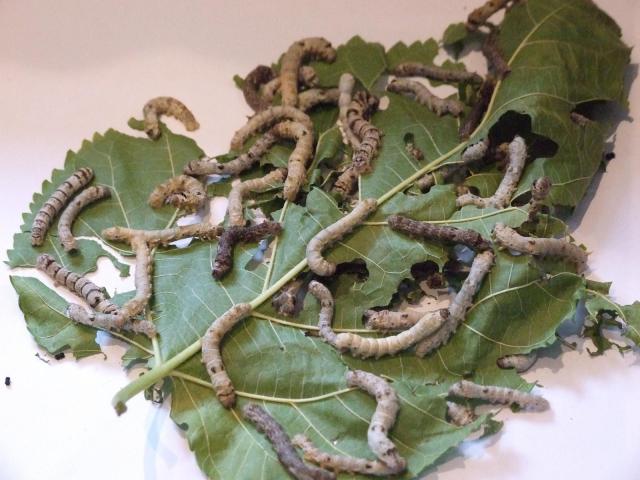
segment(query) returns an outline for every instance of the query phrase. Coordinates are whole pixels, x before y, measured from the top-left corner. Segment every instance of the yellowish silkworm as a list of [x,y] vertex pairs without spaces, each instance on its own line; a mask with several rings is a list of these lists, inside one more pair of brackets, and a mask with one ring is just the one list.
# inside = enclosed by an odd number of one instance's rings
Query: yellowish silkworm
[[338,101],[339,113],[338,125],[343,138],[343,142],[350,145],[354,148],[359,145],[360,141],[350,129],[348,125],[347,115],[352,99],[353,90],[355,85],[355,78],[349,73],[343,73],[340,78],[338,87],[339,95]]
[[535,221],[544,204],[545,199],[551,191],[552,183],[550,178],[546,176],[543,176],[534,181],[531,188],[531,198],[529,204],[528,221],[531,222]]
[[198,179],[185,175],[180,175],[170,179],[156,187],[149,196],[148,203],[153,208],[159,208],[164,205],[171,205],[189,212],[193,212],[199,209],[203,205],[206,200],[206,193],[203,185]]
[[368,329],[382,331],[401,331],[409,329],[417,323],[426,313],[414,310],[399,311],[385,310],[375,311],[377,310],[368,310],[364,312],[365,320],[365,327]]
[[309,116],[302,111],[294,107],[282,106],[274,106],[257,113],[251,117],[245,125],[236,131],[231,141],[230,148],[233,150],[240,150],[247,139],[256,133],[267,129],[275,124],[284,120],[289,120],[300,123],[309,131],[313,131],[313,124]]
[[485,139],[467,147],[461,156],[461,163],[452,164],[446,165],[435,171],[427,174],[418,180],[416,184],[420,189],[422,191],[426,191],[433,186],[436,182],[435,174],[437,173],[441,175],[445,183],[456,173],[462,169],[466,168],[473,163],[483,159],[487,153],[489,145],[489,140]]
[[387,90],[396,93],[405,93],[412,94],[417,102],[425,106],[439,116],[449,113],[455,117],[460,116],[465,106],[459,100],[452,98],[444,99],[436,96],[426,87],[417,81],[401,78],[396,78],[387,86]]
[[377,205],[376,199],[371,198],[360,201],[352,211],[331,225],[318,232],[309,242],[306,249],[306,255],[309,267],[316,274],[322,276],[329,276],[334,274],[336,269],[336,265],[326,260],[322,255],[323,250],[342,238],[346,235],[354,228],[359,225],[376,209]]
[[165,246],[170,243],[184,238],[195,237],[204,240],[211,240],[217,237],[223,233],[224,227],[220,226],[203,223],[183,226],[178,226],[166,229],[158,230],[139,230],[122,227],[112,227],[105,229],[100,233],[105,240],[124,242],[129,243],[133,237],[137,237],[141,238],[152,247],[160,245]]
[[524,409],[535,411],[541,411],[546,410],[549,406],[548,401],[540,396],[505,387],[481,385],[466,380],[462,380],[452,385],[449,390],[450,395],[464,398],[484,400],[493,403],[511,405],[515,404]]
[[244,226],[246,222],[244,217],[243,202],[246,196],[251,192],[265,192],[281,184],[285,178],[288,169],[278,168],[259,178],[247,180],[243,182],[239,182],[232,186],[231,190],[228,196],[228,208],[229,224],[232,226]]
[[516,354],[508,355],[498,358],[496,362],[498,367],[504,369],[514,369],[518,373],[523,373],[532,367],[537,360],[537,353],[532,352],[527,354]]
[[325,89],[317,88],[313,88],[300,93],[298,99],[299,109],[303,111],[307,111],[321,104],[329,104],[334,105],[338,103],[339,92],[337,88],[331,88]]
[[221,353],[221,343],[224,336],[238,323],[245,318],[250,315],[252,309],[250,304],[245,303],[241,303],[233,306],[222,315],[216,319],[208,329],[202,339],[202,360],[211,379],[214,390],[221,404],[226,408],[232,408],[235,404],[236,398],[234,386],[228,374],[225,369]]
[[31,230],[31,246],[42,246],[48,230],[57,214],[67,205],[73,195],[88,184],[93,178],[94,174],[92,168],[84,167],[76,171],[62,183],[58,187],[40,209],[34,218]]
[[295,147],[288,159],[287,174],[284,184],[283,191],[283,196],[285,200],[294,201],[301,187],[304,183],[306,179],[306,165],[313,155],[314,138],[313,129],[309,129],[302,124],[297,122],[285,121],[275,125],[271,130],[274,134],[280,138],[288,138],[296,141]]
[[506,8],[507,4],[513,0],[488,0],[486,3],[472,11],[469,15],[466,24],[466,28],[470,31],[474,31],[478,29],[478,27],[487,23],[488,18],[500,10]]
[[166,96],[162,96],[151,99],[147,102],[143,109],[145,131],[150,138],[154,140],[158,139],[161,134],[161,131],[159,123],[161,115],[167,115],[172,116],[183,123],[187,131],[193,131],[199,129],[199,124],[190,110],[180,101],[175,98]]
[[[263,109],[268,107],[272,102],[277,93],[281,88],[281,77],[277,76],[263,85],[261,90],[262,98],[266,105]],[[318,83],[317,74],[314,68],[303,64],[298,71],[298,85],[306,87],[313,87]],[[301,111],[305,109],[300,107]]]
[[455,403],[456,402],[446,401],[447,409],[447,416],[451,423],[457,426],[464,426],[469,424],[476,420],[477,417],[472,407]]
[[391,70],[391,73],[399,77],[421,77],[444,82],[467,82],[479,84],[483,81],[481,76],[474,72],[469,72],[465,70],[454,70],[432,65],[427,65],[417,62],[406,62],[398,65]]
[[332,294],[326,286],[314,280],[309,283],[308,291],[320,302],[321,307],[318,322],[319,334],[327,343],[335,347],[336,343],[336,335],[332,328],[332,322],[334,311],[334,302]]
[[77,242],[71,230],[72,225],[76,218],[84,207],[91,203],[104,198],[109,198],[111,194],[110,190],[106,187],[102,186],[94,186],[85,189],[76,196],[63,211],[58,222],[58,233],[59,239],[65,251],[73,251],[77,249]]

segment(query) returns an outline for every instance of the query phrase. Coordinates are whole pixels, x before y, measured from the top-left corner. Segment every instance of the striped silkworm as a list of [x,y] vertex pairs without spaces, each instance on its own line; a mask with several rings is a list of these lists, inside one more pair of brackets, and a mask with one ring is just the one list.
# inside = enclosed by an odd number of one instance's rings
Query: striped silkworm
[[358,145],[353,145],[354,148],[352,161],[355,171],[359,174],[363,174],[371,171],[371,163],[379,148],[382,134],[379,129],[368,121],[378,107],[379,103],[378,98],[363,91],[354,94],[346,113],[347,127],[356,136],[359,141]]
[[54,219],[70,200],[75,193],[86,186],[93,178],[94,174],[92,168],[84,167],[79,169],[59,185],[47,201],[43,205],[35,216],[31,229],[31,246],[41,246]]
[[487,109],[492,98],[496,83],[495,78],[488,75],[478,91],[477,98],[470,110],[465,116],[459,128],[459,136],[461,139],[465,139],[469,138],[479,125]]
[[[309,88],[314,87],[317,83],[317,74],[314,68],[303,64],[298,71],[298,85]],[[265,109],[272,103],[274,98],[281,88],[281,76],[277,76],[264,85],[261,90],[261,94],[266,103]],[[297,106],[302,110],[303,110],[299,105]]]
[[461,163],[458,163],[446,165],[433,172],[427,174],[418,180],[416,184],[422,191],[426,191],[436,184],[436,172],[440,175],[445,183],[449,181],[458,171],[468,168],[469,165],[479,161],[486,157],[489,146],[489,139],[484,139],[466,148],[461,157]]
[[66,315],[75,322],[96,328],[106,330],[122,330],[145,335],[151,339],[158,333],[154,323],[148,320],[142,319],[137,320],[131,319],[126,320],[119,312],[112,313],[88,312],[82,306],[75,304],[70,304],[66,311]]
[[544,204],[545,199],[551,191],[552,183],[551,179],[547,176],[543,176],[534,181],[531,188],[531,198],[529,204],[528,221],[532,222],[536,220]]
[[491,244],[486,240],[479,233],[474,230],[434,224],[413,220],[400,215],[390,215],[387,219],[387,223],[391,229],[408,235],[414,238],[418,238],[437,241],[464,245],[477,251],[487,250],[491,248]]
[[483,54],[486,59],[489,72],[497,78],[502,80],[510,73],[511,69],[501,49],[498,44],[497,30],[494,29],[487,37],[483,43],[481,49]]
[[69,252],[77,249],[77,242],[71,230],[72,225],[76,218],[84,207],[91,203],[104,198],[109,198],[111,194],[110,190],[106,187],[102,186],[93,186],[85,189],[76,196],[63,211],[58,222],[58,237],[65,251]]
[[387,90],[391,92],[402,94],[411,94],[419,104],[426,106],[430,110],[440,116],[447,114],[451,114],[455,117],[459,116],[463,113],[464,105],[459,100],[452,98],[441,98],[432,93],[426,86],[416,81],[403,78],[396,78],[387,85]]
[[171,205],[189,212],[195,212],[205,203],[207,196],[203,184],[197,179],[187,175],[180,175],[169,179],[156,187],[149,196],[148,203],[152,208],[159,208],[164,205]]
[[288,169],[278,168],[261,177],[240,182],[233,185],[228,196],[228,208],[229,224],[232,226],[244,226],[246,222],[244,217],[243,202],[246,196],[251,192],[265,192],[279,185],[284,181]]
[[497,359],[496,363],[499,368],[506,369],[514,369],[518,373],[522,373],[530,369],[534,365],[537,360],[537,353],[533,352],[526,354],[515,354],[503,356]]
[[365,327],[368,329],[382,331],[401,331],[409,329],[417,323],[426,313],[414,310],[399,311],[385,310],[367,310],[364,312],[365,322]]
[[488,0],[485,4],[473,10],[468,16],[466,24],[467,31],[476,31],[480,26],[485,25],[490,17],[500,10],[506,8],[508,4],[513,0]]
[[462,380],[452,385],[449,390],[449,395],[465,398],[483,400],[492,403],[511,405],[517,405],[524,409],[535,411],[541,411],[546,410],[549,406],[549,402],[540,396],[505,387],[482,385],[471,382],[466,380]]
[[147,102],[143,108],[144,122],[144,129],[146,134],[153,140],[157,139],[161,136],[160,121],[160,115],[168,115],[173,117],[183,123],[187,131],[193,131],[199,129],[199,124],[190,110],[180,101],[175,98],[166,96],[162,96],[151,99]]
[[309,283],[309,291],[320,303],[321,307],[318,322],[319,334],[327,343],[335,347],[336,345],[336,335],[332,328],[332,322],[334,311],[334,302],[332,294],[326,286],[317,281],[314,280]]
[[301,187],[304,183],[306,179],[306,166],[309,160],[313,157],[314,149],[314,138],[313,129],[309,129],[301,123],[289,121],[277,123],[270,131],[279,138],[285,138],[293,140],[297,143],[288,159],[286,180],[284,181],[283,196],[285,199],[293,202],[296,198]]
[[479,289],[486,275],[492,267],[494,260],[494,254],[492,250],[485,250],[477,254],[474,259],[471,268],[467,277],[462,284],[460,289],[453,299],[448,309],[448,316],[447,321],[443,323],[442,327],[432,335],[426,338],[417,344],[415,351],[417,356],[423,357],[446,343],[455,332],[464,320],[467,311],[471,306],[475,295]]
[[328,261],[322,256],[322,251],[346,235],[354,228],[359,225],[377,208],[377,200],[371,198],[360,201],[353,210],[334,223],[319,232],[308,242],[306,250],[306,255],[309,267],[316,274],[322,276],[330,276],[334,274],[336,269],[336,264]]
[[483,80],[481,76],[474,72],[469,72],[465,70],[454,70],[432,65],[427,65],[417,62],[407,62],[398,65],[391,70],[392,74],[398,77],[422,77],[437,81],[448,82],[467,82],[475,84],[481,84]]
[[423,160],[424,160],[424,155],[422,151],[415,144],[411,142],[405,144],[405,150],[415,161],[419,162]]
[[284,106],[296,107],[298,103],[298,72],[303,62],[308,59],[321,60],[327,62],[333,62],[336,57],[336,52],[329,41],[320,37],[310,37],[294,42],[282,57],[281,62],[281,69],[280,73],[282,104]]
[[172,228],[157,230],[139,230],[122,227],[111,227],[103,230],[101,234],[105,240],[123,242],[129,243],[133,237],[138,237],[143,239],[150,247],[161,246],[165,246],[170,243],[182,239],[192,237],[198,238],[202,240],[211,240],[221,235],[224,230],[222,226],[213,225],[205,223],[173,227]]
[[359,175],[355,169],[352,162],[350,163],[337,178],[332,187],[332,191],[342,200],[348,199],[356,190]]
[[300,306],[298,297],[305,283],[305,278],[297,278],[286,284],[272,299],[272,305],[276,310],[280,314],[288,317],[293,316],[299,311]]
[[347,113],[352,100],[353,90],[355,86],[355,78],[349,73],[343,73],[340,78],[338,87],[339,95],[338,99],[339,115],[338,124],[344,143],[350,145],[354,148],[359,145],[360,141],[350,129],[348,126]]
[[230,378],[225,369],[221,353],[221,344],[224,337],[232,328],[242,320],[250,315],[252,309],[250,304],[244,303],[239,303],[230,308],[213,322],[207,330],[202,338],[202,361],[210,377],[215,393],[222,405],[226,408],[232,408],[235,404],[236,398],[234,386]]
[[521,235],[511,228],[501,223],[495,225],[493,232],[493,238],[495,242],[499,247],[539,257],[558,257],[563,258],[575,264],[579,273],[583,272],[586,268],[587,264],[587,252],[577,245],[561,239],[549,238],[542,238],[526,237]]
[[306,465],[302,460],[296,451],[289,437],[280,424],[263,408],[256,404],[250,404],[243,406],[243,416],[254,424],[257,430],[265,435],[271,444],[280,462],[287,472],[294,478],[300,480],[333,480],[336,478],[335,474],[321,468]]
[[218,243],[218,247],[212,270],[212,275],[215,279],[219,280],[231,270],[233,266],[233,252],[236,244],[241,243],[245,243],[256,242],[270,236],[277,235],[282,229],[281,225],[277,222],[273,222],[269,221],[254,225],[240,227],[238,226],[232,226],[226,229],[221,235]]
[[459,208],[466,205],[474,205],[479,208],[505,208],[510,204],[512,197],[516,190],[526,163],[527,155],[527,149],[526,144],[523,138],[516,135],[509,145],[508,160],[508,165],[504,175],[496,191],[491,197],[485,198],[469,193],[457,197],[456,204]]
[[307,111],[318,105],[325,104],[334,105],[338,103],[339,96],[339,92],[337,88],[329,88],[325,89],[317,88],[312,88],[300,93],[298,97],[299,109],[303,111]]
[[264,65],[258,65],[248,73],[244,80],[242,87],[242,92],[245,100],[249,107],[256,112],[263,110],[270,105],[270,100],[266,99],[261,95],[260,90],[261,87],[274,79],[275,74],[272,68]]
[[457,426],[464,426],[469,424],[476,420],[477,417],[472,407],[466,405],[462,405],[451,401],[446,401],[447,409],[447,417],[449,421],[453,424]]
[[309,131],[313,131],[313,124],[309,116],[302,111],[294,107],[280,106],[272,106],[252,116],[245,125],[235,132],[230,144],[231,150],[240,150],[247,139],[256,133],[267,129],[275,124],[285,120],[289,120],[300,123]]

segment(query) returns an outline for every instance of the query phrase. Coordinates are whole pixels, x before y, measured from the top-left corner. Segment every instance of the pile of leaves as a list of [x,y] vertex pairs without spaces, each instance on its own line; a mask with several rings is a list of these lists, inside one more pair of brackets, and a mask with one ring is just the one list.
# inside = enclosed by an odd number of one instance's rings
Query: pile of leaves
[[[322,105],[311,112],[318,144],[300,200],[285,204],[277,189],[258,195],[256,204],[284,228],[265,256],[256,243],[236,247],[234,270],[220,282],[211,278],[211,259],[215,256],[216,242],[192,242],[187,248],[159,247],[154,255],[154,292],[148,315],[158,327],[157,342],[135,334],[111,333],[130,346],[122,360],[126,368],[142,363],[154,368],[116,395],[115,404],[121,408],[128,398],[164,378],[171,395],[171,417],[183,429],[203,471],[210,478],[283,478],[285,474],[266,440],[237,413],[248,400],[259,402],[292,434],[304,432],[325,451],[370,457],[365,436],[375,401],[364,393],[345,388],[345,370],[362,369],[388,378],[400,397],[401,409],[391,437],[409,463],[404,479],[418,475],[475,431],[495,432],[500,425],[487,414],[461,428],[446,421],[446,391],[461,378],[528,391],[533,387],[513,371],[496,368],[498,356],[539,351],[557,342],[556,330],[562,322],[575,317],[579,302],[586,302],[587,324],[579,333],[593,338],[600,352],[613,344],[602,332],[623,322],[629,342],[639,342],[640,304],[618,306],[607,297],[608,285],[586,280],[568,263],[496,251],[496,263],[485,280],[464,323],[449,342],[424,360],[407,351],[393,357],[365,361],[342,355],[316,337],[319,303],[307,294],[302,310],[292,319],[279,316],[269,301],[278,288],[304,270],[305,246],[318,231],[342,217],[345,207],[329,194],[327,186],[343,166],[346,148],[336,125],[337,107]],[[431,65],[441,45],[458,55],[476,47],[478,38],[457,24],[448,28],[441,44],[432,39],[407,45],[400,42],[389,49],[356,36],[338,48],[335,63],[314,63],[320,87],[336,87],[341,73],[350,72],[362,87],[388,99],[388,105],[371,119],[385,135],[372,172],[360,178],[359,198],[379,198],[379,208],[369,219],[327,254],[336,263],[360,262],[360,273],[335,276],[328,284],[336,299],[335,330],[363,332],[363,311],[416,300],[421,265],[443,272],[452,287],[461,277],[447,267],[454,251],[438,243],[414,240],[390,230],[384,221],[389,214],[403,214],[418,220],[473,229],[488,239],[496,222],[526,230],[527,204],[531,182],[546,174],[553,182],[548,212],[528,235],[546,237],[566,235],[566,226],[558,214],[576,207],[602,163],[605,141],[616,125],[595,114],[606,104],[626,105],[622,76],[630,58],[617,24],[588,0],[524,0],[513,5],[500,26],[497,41],[512,71],[497,85],[481,124],[467,141],[458,138],[459,120],[451,116],[438,116],[411,99],[384,91],[385,77],[394,66],[411,60]],[[8,256],[10,267],[34,267],[39,253],[49,253],[71,270],[82,273],[94,271],[99,257],[108,257],[124,276],[129,269],[102,247],[101,230],[116,225],[140,229],[162,229],[175,223],[176,210],[168,206],[156,211],[147,206],[147,197],[156,185],[182,172],[186,163],[205,154],[194,141],[163,127],[159,141],[110,130],[84,142],[78,151],[68,153],[63,170],[55,170],[34,198]],[[487,137],[499,143],[517,133],[528,141],[530,157],[511,206],[504,209],[456,208],[456,186],[442,183],[423,193],[411,185],[415,179],[441,165],[458,161],[464,147]],[[77,359],[100,353],[95,329],[73,323],[64,313],[68,303],[35,277],[12,276],[28,328],[40,346],[52,354],[71,351]],[[51,233],[42,247],[32,248],[29,231],[35,214],[59,183],[79,167],[92,167],[97,183],[109,186],[113,198],[85,209],[74,227],[81,254],[66,254]],[[240,397],[235,410],[226,410],[217,400],[199,356],[199,340],[215,318],[240,301],[257,305],[252,315],[226,336],[222,356]],[[485,196],[493,194],[503,174],[493,165],[473,172],[463,182]],[[285,166],[291,147],[281,144],[243,178],[262,176],[265,167]],[[222,179],[207,186],[210,196],[227,195],[231,179]],[[423,161],[407,155],[407,142],[423,151]],[[463,87],[457,95],[469,104],[474,100]],[[129,291],[114,297],[119,305],[133,294]],[[578,124],[570,118],[577,111],[588,121]],[[124,255],[130,255],[125,244],[110,244]],[[236,157],[237,151],[218,157],[220,162]],[[131,120],[130,127],[141,131],[142,122]],[[465,68],[462,63],[448,62],[450,68]]]

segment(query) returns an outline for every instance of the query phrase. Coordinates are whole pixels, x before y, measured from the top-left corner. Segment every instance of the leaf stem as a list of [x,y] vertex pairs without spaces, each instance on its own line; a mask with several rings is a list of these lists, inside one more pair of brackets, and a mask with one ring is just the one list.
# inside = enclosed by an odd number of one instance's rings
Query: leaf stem
[[[270,281],[275,262],[279,240],[279,236],[276,236],[273,245],[272,252],[267,271],[265,277],[263,285],[262,292],[266,290]],[[286,200],[284,204],[278,220],[278,222],[282,224],[288,208],[289,204],[289,200]]]
[[[259,312],[252,312],[251,315],[253,317],[296,328],[306,330],[314,331],[318,331],[320,329],[315,325],[309,325],[298,323],[292,322],[278,318],[263,314]],[[336,332],[340,332],[365,334],[367,333],[372,334],[376,333],[375,331],[366,329],[348,329],[334,328],[333,330]]]

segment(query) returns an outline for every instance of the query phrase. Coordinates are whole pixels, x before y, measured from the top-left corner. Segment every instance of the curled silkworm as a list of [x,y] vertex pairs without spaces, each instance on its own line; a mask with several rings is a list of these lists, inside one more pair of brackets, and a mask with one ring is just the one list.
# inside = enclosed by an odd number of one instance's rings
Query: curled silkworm
[[300,123],[309,131],[313,131],[313,124],[309,116],[302,111],[294,107],[282,106],[273,106],[255,114],[243,127],[236,131],[231,141],[230,149],[235,150],[240,150],[245,141],[251,136],[256,133],[267,129],[275,124],[284,120],[290,120]]
[[465,70],[454,70],[432,65],[427,65],[416,62],[407,62],[398,65],[392,69],[391,73],[399,77],[423,77],[434,80],[445,82],[467,82],[477,84],[482,83],[482,77],[474,72],[469,72]]
[[298,278],[286,284],[272,299],[272,304],[278,313],[285,316],[294,316],[299,309],[298,300],[298,296],[305,283],[304,278]]
[[543,176],[534,181],[531,188],[531,198],[529,204],[528,221],[535,221],[544,204],[544,201],[550,192],[552,185],[551,179],[549,177]]
[[66,315],[75,322],[96,328],[107,330],[123,330],[146,335],[147,337],[152,338],[157,334],[156,328],[153,322],[144,319],[138,320],[129,319],[125,320],[119,312],[110,313],[88,312],[82,307],[76,304],[70,304],[66,311]]
[[287,170],[283,168],[279,168],[270,172],[263,177],[247,180],[243,182],[239,182],[233,186],[228,196],[228,206],[229,224],[232,226],[243,226],[245,222],[243,211],[243,199],[251,192],[264,192],[282,183],[286,176]]
[[326,470],[316,467],[306,465],[295,450],[289,437],[280,424],[260,406],[256,404],[247,404],[243,409],[243,416],[254,424],[259,432],[263,432],[271,444],[285,470],[290,473],[293,478],[300,480],[333,480],[336,478],[334,474]]
[[187,175],[180,175],[170,179],[156,187],[149,196],[148,203],[152,208],[159,208],[163,205],[171,205],[189,212],[195,211],[201,207],[206,200],[206,193],[202,183],[197,179]]
[[314,139],[313,130],[298,122],[285,121],[275,125],[270,131],[278,137],[291,139],[296,141],[295,147],[288,159],[287,170],[287,175],[284,183],[283,192],[283,197],[287,200],[294,201],[301,187],[304,183],[306,178],[306,165],[313,155],[313,151]]
[[[272,102],[277,93],[281,88],[281,78],[279,76],[266,83],[262,88],[262,98],[266,104],[263,109],[268,107]],[[298,72],[298,83],[300,86],[313,87],[317,84],[317,74],[313,67],[302,65]],[[304,109],[299,106],[302,111]]]
[[469,15],[466,24],[466,28],[470,31],[475,31],[482,25],[486,24],[489,17],[490,17],[500,10],[506,8],[507,4],[513,0],[488,0],[486,3],[472,11]]
[[490,249],[491,247],[490,243],[474,230],[434,224],[413,220],[400,215],[392,215],[387,218],[388,225],[392,230],[401,232],[416,238],[420,238],[465,245],[472,249],[479,251]]
[[365,327],[368,329],[382,331],[401,331],[409,329],[417,323],[426,313],[414,310],[401,311],[383,310],[378,311],[374,310],[368,310],[364,312],[365,322]]
[[307,111],[321,104],[329,104],[334,105],[338,103],[339,92],[337,88],[331,88],[325,89],[317,88],[313,88],[300,93],[298,99],[299,105],[299,109],[303,111]]
[[347,120],[347,113],[352,100],[352,95],[355,84],[355,78],[349,73],[343,73],[340,78],[338,87],[339,93],[338,103],[339,111],[339,117],[338,124],[345,144],[349,144],[353,147],[357,147],[360,141],[350,129]]
[[480,287],[484,278],[491,268],[494,260],[494,254],[492,250],[486,250],[477,254],[473,261],[471,268],[467,277],[462,284],[460,289],[452,300],[448,310],[449,314],[447,320],[437,332],[418,343],[415,350],[417,356],[422,357],[434,350],[445,344],[458,328],[460,324],[464,321],[467,310],[471,307],[474,295],[476,294]]
[[411,142],[405,144],[405,151],[415,160],[419,162],[423,160],[424,159],[424,155],[422,151],[415,144]]
[[482,52],[487,61],[489,71],[499,79],[506,77],[506,75],[510,73],[511,69],[508,63],[504,57],[503,53],[497,42],[498,38],[497,34],[497,30],[493,30],[486,38],[482,45]]
[[464,426],[469,424],[476,420],[477,417],[474,411],[474,409],[468,406],[449,401],[446,402],[447,408],[447,416],[451,423],[457,426]]
[[336,269],[336,265],[326,260],[322,255],[323,250],[345,236],[354,228],[363,222],[377,207],[377,201],[374,199],[366,199],[359,202],[352,211],[331,225],[317,233],[309,242],[306,249],[306,255],[309,267],[316,274],[322,276],[330,276],[334,274]]
[[521,235],[511,228],[501,223],[497,223],[494,228],[493,233],[494,242],[500,247],[515,251],[540,257],[562,257],[575,264],[579,273],[586,269],[587,261],[587,253],[579,246],[573,243],[568,242],[562,239],[525,237]]
[[64,210],[61,215],[58,224],[58,233],[59,239],[65,251],[73,251],[77,249],[77,242],[71,231],[71,226],[82,209],[87,205],[98,200],[105,198],[109,198],[111,194],[110,190],[106,187],[102,186],[93,186],[84,190],[75,197]]
[[444,115],[448,113],[456,117],[460,115],[463,111],[464,106],[459,100],[452,98],[444,99],[436,96],[426,87],[417,81],[401,78],[396,78],[387,86],[387,90],[396,93],[403,93],[412,94],[417,102],[425,106],[430,110],[440,116]]
[[314,280],[309,283],[309,292],[320,302],[321,306],[318,323],[319,332],[321,337],[330,345],[335,346],[336,344],[336,335],[332,328],[332,322],[334,310],[334,302],[332,294],[326,286],[321,283]]
[[32,246],[42,246],[48,230],[55,217],[64,207],[70,200],[73,195],[89,183],[93,178],[94,174],[92,168],[84,167],[76,171],[62,183],[58,187],[40,209],[34,218],[31,230],[31,242]]
[[233,252],[236,244],[243,243],[256,242],[266,237],[278,234],[281,230],[281,225],[276,222],[265,222],[260,224],[243,227],[233,226],[225,230],[220,237],[217,251],[212,270],[212,276],[219,280],[233,267]]
[[130,242],[133,237],[137,237],[143,239],[151,248],[160,245],[164,246],[177,240],[191,237],[195,237],[204,240],[211,240],[219,236],[224,231],[224,227],[202,223],[189,225],[180,226],[159,230],[138,230],[121,227],[111,227],[103,230],[101,234],[104,239],[111,241]]
[[508,165],[507,169],[495,193],[490,197],[484,198],[471,194],[464,194],[457,198],[456,205],[460,207],[467,205],[474,205],[480,208],[486,208],[491,207],[500,209],[509,205],[513,194],[516,190],[526,163],[527,155],[527,150],[525,141],[521,137],[516,135],[512,142],[509,144]]
[[163,96],[150,99],[143,108],[144,122],[144,130],[151,139],[156,140],[161,134],[159,119],[161,115],[167,115],[172,116],[184,124],[187,131],[193,131],[199,129],[199,124],[190,110],[180,101],[172,97]]
[[313,37],[300,40],[292,44],[282,58],[280,75],[281,83],[282,106],[297,106],[298,102],[298,72],[304,60],[309,59],[322,60],[328,62],[333,62],[336,57],[336,51],[326,39],[319,37]]
[[362,91],[355,94],[347,110],[346,117],[348,129],[358,138],[359,142],[354,148],[352,162],[354,169],[359,174],[363,174],[371,170],[371,163],[379,148],[381,140],[381,131],[371,123],[368,120],[378,107],[379,102],[378,98]]
[[494,77],[488,76],[487,77],[481,86],[478,92],[478,98],[462,122],[459,129],[459,138],[464,139],[469,138],[481,122],[491,100],[496,84]]
[[534,411],[542,411],[549,407],[549,402],[540,396],[505,387],[491,386],[477,384],[466,380],[462,380],[452,385],[449,390],[450,395],[464,398],[484,400],[492,403],[512,405],[514,404],[518,405],[522,408]]
[[242,92],[246,102],[255,112],[263,110],[269,106],[270,102],[269,100],[264,98],[260,93],[260,87],[274,79],[275,74],[270,67],[263,65],[257,65],[245,78],[242,88]]
[[222,315],[215,320],[207,330],[202,338],[202,361],[210,377],[215,393],[222,405],[226,408],[230,408],[234,406],[236,398],[235,391],[233,384],[225,369],[221,353],[221,344],[224,337],[234,326],[249,315],[252,309],[250,304],[245,303],[241,303],[233,306]]
[[532,352],[527,354],[516,354],[508,355],[498,358],[496,362],[498,367],[504,369],[515,369],[519,373],[523,373],[532,367],[537,360],[537,353]]

